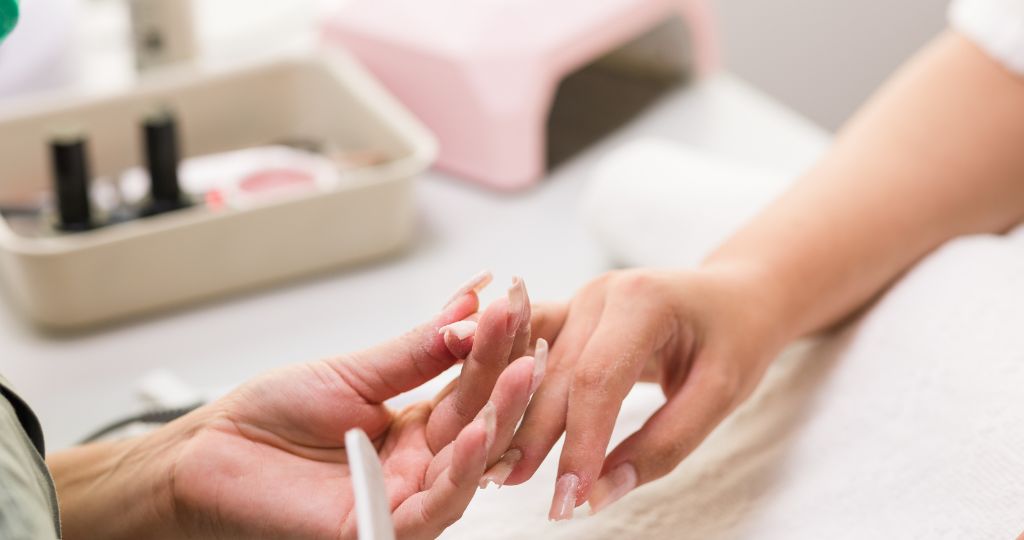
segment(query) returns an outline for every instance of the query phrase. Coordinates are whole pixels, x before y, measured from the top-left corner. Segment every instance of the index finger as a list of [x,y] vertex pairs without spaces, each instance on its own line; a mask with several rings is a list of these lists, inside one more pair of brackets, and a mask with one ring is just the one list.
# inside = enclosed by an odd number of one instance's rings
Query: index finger
[[652,324],[650,306],[638,301],[617,302],[610,297],[601,319],[584,349],[570,383],[570,387],[566,420],[566,436],[560,460],[556,492],[549,517],[556,520],[571,517],[574,507],[586,500],[594,483],[598,478],[622,402],[638,379],[646,363],[664,343],[658,324]]

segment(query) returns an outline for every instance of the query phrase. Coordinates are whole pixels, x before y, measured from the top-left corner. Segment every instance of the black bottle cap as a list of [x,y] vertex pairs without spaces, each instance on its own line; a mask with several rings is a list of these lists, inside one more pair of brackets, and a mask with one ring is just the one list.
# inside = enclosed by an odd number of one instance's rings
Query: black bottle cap
[[176,120],[168,109],[160,109],[144,117],[143,130],[146,161],[151,183],[151,203],[144,213],[150,215],[178,209],[187,206],[182,197],[178,179],[179,151]]
[[92,228],[89,188],[89,168],[86,139],[80,131],[71,131],[56,135],[51,140],[52,161],[58,219],[58,228],[67,231],[84,231]]

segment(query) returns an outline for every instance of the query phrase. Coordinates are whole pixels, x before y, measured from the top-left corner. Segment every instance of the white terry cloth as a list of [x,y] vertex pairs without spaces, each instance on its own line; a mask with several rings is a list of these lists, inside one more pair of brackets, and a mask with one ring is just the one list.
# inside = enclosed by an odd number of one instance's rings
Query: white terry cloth
[[734,231],[789,186],[797,174],[745,165],[676,143],[652,138],[634,140],[614,150],[596,166],[582,204],[583,218],[615,262],[627,266],[694,267]]
[[[722,539],[862,539],[867,538],[1010,539],[1024,529],[1024,233],[1002,237],[980,236],[957,239],[921,262],[857,320],[835,337],[793,346],[778,359],[755,394],[670,476],[642,487],[597,516],[588,516],[586,506],[577,510],[577,520],[555,524],[546,521],[560,447],[556,447],[533,480],[523,485],[479,492],[463,519],[442,536],[453,539]],[[641,238],[649,246],[670,246],[681,260],[693,259],[704,247],[686,251],[680,232],[694,225],[694,202],[714,198],[693,186],[709,187],[698,180],[661,185],[646,203],[632,207],[644,217],[618,216],[622,223],[659,224],[658,228],[633,229],[631,238]],[[640,384],[623,404],[612,444],[639,427],[663,400],[658,389]],[[725,204],[716,236],[743,220],[753,209],[739,204],[729,220]],[[671,260],[653,251],[624,251],[631,264],[646,265]],[[648,176],[637,174],[619,180],[636,182]]]
[[949,23],[953,28],[973,41],[990,55],[1010,70],[1020,75],[1024,75],[1024,0],[954,0],[950,5],[948,12]]
[[[553,488],[558,448],[535,478],[525,485],[480,492],[462,521],[455,524],[443,538],[548,539],[798,540],[887,538],[914,539],[1011,539],[1024,529],[1024,242],[1020,234],[1016,238],[971,237],[955,241],[927,259],[889,291],[865,316],[833,339],[794,347],[777,360],[757,392],[670,476],[642,487],[600,514],[557,525],[544,519]],[[657,389],[642,385],[625,401],[614,440],[637,428],[661,401]]]

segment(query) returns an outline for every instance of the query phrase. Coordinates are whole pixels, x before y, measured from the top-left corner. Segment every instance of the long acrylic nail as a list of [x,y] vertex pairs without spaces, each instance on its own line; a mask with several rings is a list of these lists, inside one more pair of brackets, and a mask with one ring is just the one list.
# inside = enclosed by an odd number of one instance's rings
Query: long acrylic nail
[[538,339],[535,345],[534,358],[534,364],[531,381],[530,395],[532,395],[540,385],[545,375],[548,355],[548,345],[545,339]]
[[493,277],[490,271],[484,270],[475,275],[462,285],[445,304],[445,309],[464,295],[470,292],[478,292],[485,288],[492,281]]
[[553,521],[558,521],[571,519],[576,505],[577,492],[579,485],[579,478],[574,474],[568,473],[561,476],[556,483],[555,492],[549,513],[549,519]]
[[514,277],[512,284],[508,291],[508,307],[509,315],[507,321],[507,335],[514,336],[522,321],[526,309],[527,295],[524,282],[520,277]]
[[589,501],[593,512],[597,512],[618,500],[635,488],[637,484],[637,475],[634,466],[629,463],[622,463],[597,481],[594,485]]
[[522,452],[518,449],[513,448],[507,451],[484,475],[481,479],[479,485],[482,489],[487,487],[491,483],[496,484],[499,488],[503,486],[505,482],[522,458]]
[[449,332],[460,341],[475,335],[478,325],[477,321],[467,320],[460,320],[442,327],[438,329],[438,334],[443,335]]
[[493,402],[488,401],[475,418],[483,420],[486,434],[485,441],[486,450],[489,452],[494,442],[496,435],[496,408]]

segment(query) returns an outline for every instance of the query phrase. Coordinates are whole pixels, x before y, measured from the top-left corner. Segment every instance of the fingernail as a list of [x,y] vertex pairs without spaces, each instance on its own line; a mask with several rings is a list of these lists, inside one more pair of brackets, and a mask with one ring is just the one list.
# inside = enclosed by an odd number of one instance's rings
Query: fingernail
[[575,474],[569,473],[561,476],[556,483],[555,492],[549,514],[549,520],[556,521],[571,519],[576,505],[577,492],[579,485],[579,479]]
[[530,394],[532,395],[540,385],[545,375],[548,353],[548,345],[545,339],[538,339],[535,345],[533,374],[532,372]]
[[485,441],[485,446],[488,452],[489,452],[494,442],[496,435],[496,408],[493,402],[488,401],[475,418],[480,419],[484,422],[486,436]]
[[487,471],[480,481],[480,488],[486,488],[491,483],[496,484],[499,488],[502,487],[522,457],[522,452],[518,449],[510,449],[500,458],[498,462]]
[[589,500],[593,512],[597,512],[618,500],[635,488],[637,484],[637,475],[634,466],[628,463],[622,463],[595,483]]
[[522,279],[514,276],[512,284],[508,291],[508,303],[509,316],[507,320],[507,334],[511,336],[514,335],[520,325],[525,312],[526,302],[526,291],[524,283]]
[[442,327],[438,329],[438,334],[443,335],[450,332],[460,341],[475,335],[478,326],[477,322],[469,320],[461,320]]
[[485,270],[475,275],[462,285],[452,297],[445,303],[445,309],[454,302],[466,294],[473,291],[478,292],[484,288],[492,281],[493,277],[489,271]]

